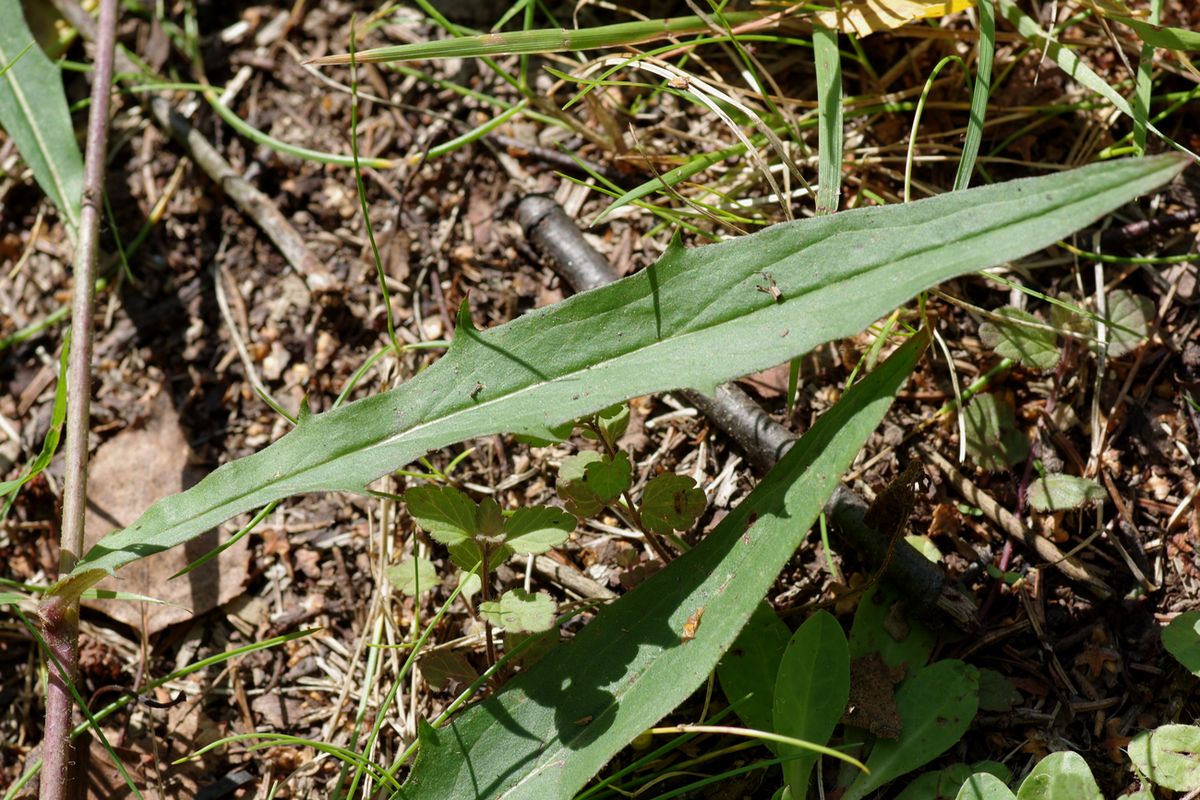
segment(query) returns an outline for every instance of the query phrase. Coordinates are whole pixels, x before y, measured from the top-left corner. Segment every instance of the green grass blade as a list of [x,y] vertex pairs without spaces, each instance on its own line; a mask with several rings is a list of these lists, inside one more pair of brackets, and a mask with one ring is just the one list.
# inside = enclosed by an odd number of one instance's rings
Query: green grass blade
[[[782,224],[727,242],[689,250],[673,245],[656,265],[620,281],[530,313],[487,332],[476,331],[464,309],[447,355],[398,388],[301,421],[298,427],[265,450],[222,466],[188,491],[159,501],[130,527],[103,538],[55,588],[60,594],[75,594],[122,565],[182,543],[233,516],[287,496],[316,491],[363,491],[368,483],[442,446],[503,431],[550,440],[552,427],[636,396],[687,386],[711,393],[719,383],[787,361],[825,342],[854,334],[922,291],[944,280],[1033,253],[1175,177],[1189,162],[1176,155],[1102,163],[1058,174],[971,189],[904,205],[860,209]],[[780,292],[778,299],[758,289],[768,271]]]
[[819,183],[816,201],[816,211],[817,215],[834,213],[838,207],[843,150],[843,113],[841,69],[837,30],[816,26],[813,31],[813,41],[818,103],[818,177]]
[[1159,48],[1178,51],[1200,51],[1200,32],[1181,28],[1159,26],[1153,11],[1150,21],[1146,21],[1122,16],[1114,16],[1110,18],[1133,29],[1144,43]]
[[[710,25],[698,15],[664,20],[651,20],[621,23],[586,29],[543,29],[493,33],[365,50],[355,54],[355,60],[363,63],[404,61],[519,54],[526,55],[614,47],[645,43],[683,34],[708,31]],[[723,15],[728,24],[737,25],[759,19],[764,15],[754,12],[738,12]],[[334,54],[306,62],[318,65],[349,64],[350,54]]]
[[977,51],[976,76],[972,89],[969,118],[961,156],[955,178],[954,190],[966,189],[971,180],[981,143],[991,85],[991,78],[995,49],[995,10],[991,1],[977,4],[979,23],[979,42]]
[[937,63],[927,79],[920,94],[914,115],[912,129],[910,135],[906,154],[903,187],[903,202],[909,203],[912,171],[919,128],[924,108],[929,95],[940,71],[950,63],[958,63],[965,70],[965,65],[960,57],[956,55],[949,55],[944,57]]
[[661,174],[627,191],[618,197],[593,220],[592,226],[597,225],[622,206],[635,202],[665,187],[672,187],[689,178],[730,157],[742,154],[746,146],[739,142],[723,149],[691,158],[686,163]]
[[14,503],[20,489],[49,465],[55,454],[61,438],[67,407],[67,383],[66,379],[67,363],[70,346],[70,337],[69,333],[64,338],[59,361],[59,375],[56,386],[49,429],[45,436],[41,450],[30,465],[17,478],[4,482],[0,482],[0,498],[5,498],[0,506],[0,523],[6,518]]
[[[1136,155],[1144,155],[1147,135],[1147,126],[1150,114],[1150,106],[1152,94],[1152,77],[1155,46],[1142,37],[1144,42],[1140,51],[1136,77],[1136,88],[1133,107],[1134,111],[1134,120],[1133,139]],[[1152,0],[1151,5],[1149,23],[1156,24],[1161,20],[1162,0]]]
[[[567,645],[557,647],[497,696],[474,708],[445,730],[427,736],[405,791],[408,800],[460,797],[516,799],[570,797],[625,744],[670,711],[702,684],[801,542],[840,477],[882,417],[924,350],[927,339],[918,335],[850,391],[806,433],[738,508],[696,547],[604,610]],[[705,613],[691,640],[683,641],[683,628],[700,609]]]
[[[1055,62],[1057,66],[1086,88],[1102,96],[1121,112],[1133,119],[1137,118],[1129,102],[1099,76],[1069,48],[1056,41],[1011,0],[998,0],[1002,16],[1014,26],[1022,36],[1035,45],[1045,48],[1046,56]],[[1196,159],[1200,159],[1197,155],[1168,137],[1148,121],[1146,128],[1173,148]]]
[[73,240],[78,228],[82,199],[83,159],[76,140],[61,77],[61,70],[36,46],[28,48],[34,38],[26,24],[19,0],[0,0],[0,67],[6,68],[0,78],[0,125],[12,140],[42,189],[59,210]]

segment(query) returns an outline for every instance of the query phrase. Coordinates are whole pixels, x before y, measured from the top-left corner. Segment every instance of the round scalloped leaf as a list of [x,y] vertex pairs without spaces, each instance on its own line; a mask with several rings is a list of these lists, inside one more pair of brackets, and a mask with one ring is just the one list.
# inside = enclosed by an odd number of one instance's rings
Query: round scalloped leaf
[[1039,762],[1022,784],[1017,794],[1017,800],[1104,800],[1086,761],[1078,754],[1070,751],[1051,753]]
[[1112,324],[1108,329],[1108,343],[1107,352],[1109,357],[1118,358],[1136,349],[1147,336],[1149,321],[1154,319],[1156,314],[1154,304],[1149,298],[1122,290],[1116,290],[1108,296],[1108,317]]
[[619,497],[622,493],[630,488],[632,481],[632,466],[629,456],[624,452],[619,452],[613,460],[603,459],[588,464],[585,469],[585,482],[594,495],[606,504]]
[[706,503],[705,495],[696,485],[692,478],[672,473],[664,473],[649,481],[643,491],[641,513],[643,523],[654,533],[664,534],[689,529],[704,510]]
[[1040,370],[1050,369],[1058,363],[1060,356],[1056,333],[1041,327],[1032,327],[1024,323],[1044,324],[1038,318],[1027,312],[1011,306],[1007,306],[997,310],[996,314],[1014,322],[987,320],[980,325],[979,334],[982,341],[1001,356],[1018,360],[1027,366]]
[[1028,499],[1030,506],[1035,510],[1041,512],[1049,512],[1078,509],[1088,504],[1102,500],[1106,496],[1106,492],[1096,481],[1075,476],[1062,474],[1050,474],[1037,479],[1029,488]]
[[517,509],[505,523],[504,530],[507,546],[516,554],[534,554],[543,553],[563,543],[575,528],[578,521],[574,516],[560,509],[548,506],[534,506]]
[[1200,789],[1200,727],[1194,725],[1172,724],[1162,726],[1154,730],[1141,732],[1131,740],[1128,749],[1130,759],[1146,778],[1155,784],[1175,791],[1190,792]]
[[476,504],[462,492],[450,486],[425,485],[409,489],[403,496],[410,514],[421,528],[425,529],[436,541],[448,546],[453,546],[465,540],[470,540],[476,532]]
[[588,466],[601,462],[602,458],[600,453],[593,451],[584,451],[564,459],[560,465],[556,489],[570,512],[581,518],[592,517],[606,505],[588,484],[586,477]]
[[1001,779],[987,772],[980,772],[972,775],[966,780],[956,796],[956,800],[1016,800],[1016,796]]
[[494,625],[503,627],[507,630],[534,632],[546,631],[553,627],[556,609],[554,601],[544,593],[533,594],[522,589],[516,588],[504,593],[498,601],[491,601],[479,604],[479,614]]
[[[974,775],[987,774],[1001,781],[1010,776],[1010,771],[1003,765],[997,762],[987,761],[972,765],[962,763],[954,764],[943,769],[925,773],[917,777],[894,800],[953,800],[959,796],[962,789]],[[1013,797],[1012,793],[1005,787],[1009,800]]]
[[1163,629],[1162,636],[1163,645],[1182,665],[1196,676],[1200,678],[1200,611],[1189,611],[1181,614]]
[[429,559],[408,557],[399,563],[388,568],[386,572],[387,578],[398,591],[407,596],[415,596],[418,592],[424,592],[436,588],[439,584],[437,569]]
[[1029,441],[1016,427],[1012,406],[991,393],[976,396],[964,411],[967,436],[967,448],[978,465],[988,471],[1000,471],[1024,459],[1029,451]]

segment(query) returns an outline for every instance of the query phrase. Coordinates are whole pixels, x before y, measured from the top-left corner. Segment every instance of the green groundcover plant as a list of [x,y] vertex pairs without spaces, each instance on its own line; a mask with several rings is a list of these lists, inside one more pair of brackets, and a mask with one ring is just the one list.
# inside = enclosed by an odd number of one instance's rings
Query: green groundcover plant
[[[710,392],[722,381],[792,359],[827,341],[856,333],[919,292],[952,277],[1015,259],[1053,243],[1177,175],[1187,161],[1164,156],[1099,164],[1063,173],[973,189],[898,206],[857,210],[779,225],[723,244],[688,250],[674,244],[659,262],[643,272],[484,332],[476,329],[464,304],[449,351],[438,363],[396,389],[318,416],[302,414],[295,430],[263,451],[220,468],[187,492],[160,501],[131,526],[105,537],[51,590],[51,601],[77,596],[104,576],[144,556],[181,544],[237,514],[304,491],[356,491],[438,447],[500,431],[548,439],[562,435],[562,426],[639,395],[686,386]],[[923,351],[926,336],[918,334],[849,391],[703,543],[602,612],[572,640],[560,645],[498,693],[441,729],[422,726],[418,759],[402,793],[411,797],[555,797],[569,795],[584,785],[619,749],[681,702],[710,674],[795,548]],[[435,498],[468,513],[455,530],[443,525],[436,537],[457,539],[461,567],[553,546],[574,523],[555,509],[530,510],[519,519],[432,486],[410,490],[414,515],[427,526],[440,523],[426,512]],[[625,473],[620,455],[607,449],[569,464],[559,490],[570,506],[612,503]],[[667,477],[661,489],[664,505],[647,486],[641,509],[662,507],[647,528],[667,535],[694,515],[687,488]],[[518,617],[528,629],[544,627],[547,610],[535,596],[514,595],[486,609],[495,622]],[[896,776],[914,767],[895,758],[871,774]],[[942,662],[927,666],[970,678],[968,666]],[[859,783],[856,796],[866,796],[877,784]],[[759,290],[766,274],[778,291]],[[803,761],[788,768],[798,783]]]

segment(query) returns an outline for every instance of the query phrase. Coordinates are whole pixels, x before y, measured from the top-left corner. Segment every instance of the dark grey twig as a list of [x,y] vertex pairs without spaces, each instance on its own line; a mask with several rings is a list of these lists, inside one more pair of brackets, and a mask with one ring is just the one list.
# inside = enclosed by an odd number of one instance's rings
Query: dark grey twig
[[975,604],[970,599],[947,581],[942,570],[902,539],[893,542],[864,520],[869,505],[854,492],[840,485],[825,507],[834,534],[851,547],[872,567],[884,566],[884,575],[904,596],[907,608],[919,617],[930,618],[938,612],[945,613],[960,629],[971,630],[978,626]]
[[[93,294],[99,251],[99,227],[102,211],[117,9],[117,0],[101,1],[86,142],[79,240],[75,258],[71,337],[66,379],[68,396],[66,428],[62,531],[60,545],[60,575],[72,570],[83,551],[86,502],[94,299]],[[40,783],[40,796],[48,800],[60,800],[71,793],[73,776],[69,775],[73,701],[69,686],[74,681],[78,663],[78,600],[49,597],[40,609],[44,638],[55,657],[49,667],[43,749],[44,765]]]
[[754,468],[763,473],[770,470],[794,443],[795,438],[792,433],[769,416],[755,400],[733,383],[719,386],[714,396],[710,397],[701,392],[689,389],[676,392],[703,414],[740,446]]
[[1188,226],[1200,218],[1200,208],[1194,207],[1161,214],[1151,219],[1137,221],[1106,230],[1102,233],[1100,240],[1102,247],[1112,247],[1152,235],[1172,232]]
[[516,215],[526,237],[534,247],[570,285],[577,292],[587,291],[616,281],[620,276],[607,260],[586,242],[575,223],[557,202],[545,195],[529,195],[519,203]]

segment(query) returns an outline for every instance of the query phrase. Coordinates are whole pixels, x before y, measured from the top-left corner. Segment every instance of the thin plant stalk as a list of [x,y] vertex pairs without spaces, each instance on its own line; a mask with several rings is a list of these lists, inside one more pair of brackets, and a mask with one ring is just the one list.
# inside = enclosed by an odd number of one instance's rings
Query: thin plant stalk
[[[72,304],[72,346],[67,367],[68,401],[65,450],[66,456],[59,574],[69,573],[82,553],[86,502],[93,320],[93,290],[99,250],[98,241],[102,205],[117,12],[117,0],[101,0],[86,148],[80,231],[75,260],[74,293]],[[61,800],[71,794],[69,768],[72,762],[71,745],[73,699],[70,689],[77,671],[79,599],[49,596],[40,609],[43,634],[51,653],[47,691],[43,749],[45,767],[41,776],[39,796],[47,800]]]

